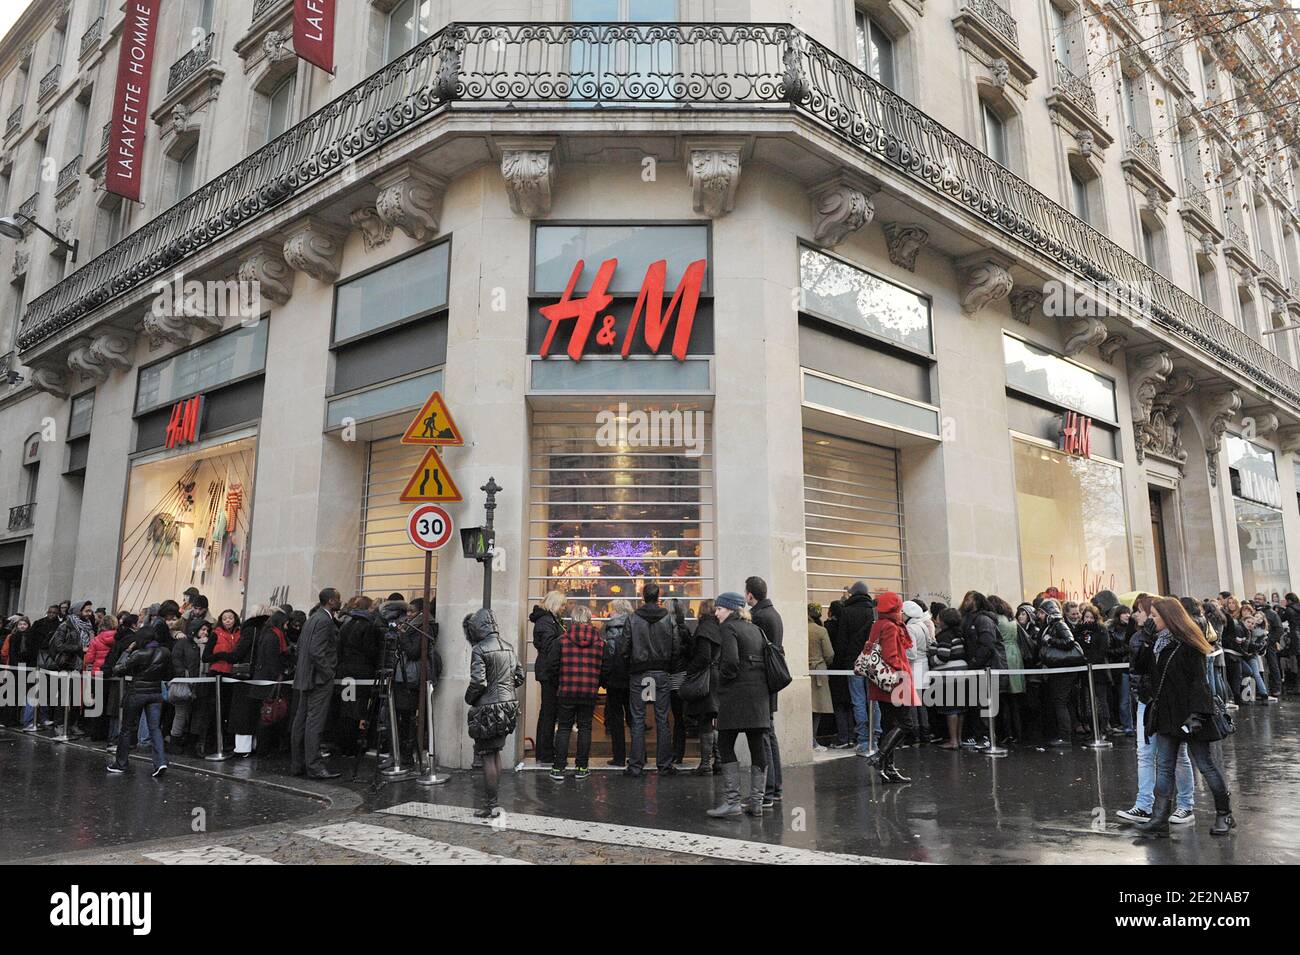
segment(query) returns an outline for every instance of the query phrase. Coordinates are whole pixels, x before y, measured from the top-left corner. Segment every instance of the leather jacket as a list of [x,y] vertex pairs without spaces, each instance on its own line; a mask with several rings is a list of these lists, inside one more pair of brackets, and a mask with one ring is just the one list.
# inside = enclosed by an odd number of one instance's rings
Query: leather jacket
[[135,694],[160,693],[162,683],[172,679],[173,671],[170,648],[152,642],[143,648],[137,648],[118,660],[114,666],[113,676],[131,676],[130,691]]

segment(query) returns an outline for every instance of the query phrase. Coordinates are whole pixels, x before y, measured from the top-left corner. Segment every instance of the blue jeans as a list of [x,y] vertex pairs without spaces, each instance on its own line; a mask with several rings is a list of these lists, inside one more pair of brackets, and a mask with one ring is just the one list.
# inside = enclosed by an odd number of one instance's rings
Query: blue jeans
[[[1156,750],[1159,736],[1148,740],[1145,734],[1145,717],[1146,704],[1138,701],[1137,728],[1138,791],[1134,806],[1149,813],[1153,810],[1158,772]],[[1194,808],[1194,779],[1191,762],[1185,746],[1177,754],[1176,778],[1177,798],[1176,808],[1190,810]]]
[[162,698],[160,692],[147,693],[131,692],[126,701],[123,722],[123,731],[119,733],[115,765],[122,769],[128,769],[128,754],[132,741],[132,734],[125,730],[136,725],[143,714],[148,724],[152,746],[152,759],[155,770],[167,763],[160,723]]
[[1257,695],[1256,699],[1266,699],[1269,694],[1269,689],[1267,684],[1264,679],[1261,666],[1260,657],[1256,655],[1248,658],[1244,661],[1246,670],[1255,679],[1257,687]]
[[1181,764],[1186,758],[1188,751],[1214,796],[1216,810],[1227,812],[1228,790],[1211,743],[1196,741],[1183,742],[1179,737],[1165,734],[1156,734],[1154,742],[1155,758],[1155,797],[1170,799],[1170,790],[1174,788],[1175,761]]
[[[868,698],[867,679],[855,675],[847,678],[854,715],[856,744],[865,748],[868,740]],[[870,705],[874,718],[874,738],[877,743],[881,735],[879,703],[872,701]]]
[[670,726],[671,693],[668,673],[663,671],[648,671],[631,675],[629,690],[629,699],[632,721],[632,736],[630,757],[628,763],[630,769],[640,770],[644,767],[646,755],[646,704],[645,694],[649,686],[645,681],[652,680],[654,689],[653,707],[655,716],[657,769],[664,770],[672,763],[672,735]]
[[1130,733],[1134,730],[1132,709],[1130,693],[1130,675],[1128,670],[1120,670],[1119,675],[1119,685],[1118,700],[1120,721],[1122,730],[1126,733]]

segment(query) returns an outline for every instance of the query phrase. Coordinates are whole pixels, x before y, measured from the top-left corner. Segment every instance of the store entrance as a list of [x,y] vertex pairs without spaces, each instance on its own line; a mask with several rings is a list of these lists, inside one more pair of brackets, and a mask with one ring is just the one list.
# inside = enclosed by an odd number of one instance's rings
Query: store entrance
[[828,607],[831,601],[840,599],[854,581],[865,580],[873,594],[886,589],[906,594],[906,568],[902,498],[898,478],[897,452],[893,449],[805,429],[803,445],[808,600]]
[[1165,511],[1165,496],[1172,493],[1149,485],[1148,490],[1151,519],[1151,529],[1155,560],[1158,592],[1165,595],[1170,594]]

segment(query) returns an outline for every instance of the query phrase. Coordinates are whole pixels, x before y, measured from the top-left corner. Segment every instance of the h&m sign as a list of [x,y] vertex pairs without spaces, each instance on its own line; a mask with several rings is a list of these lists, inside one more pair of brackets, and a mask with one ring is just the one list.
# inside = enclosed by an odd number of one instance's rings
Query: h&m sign
[[173,406],[166,430],[165,447],[169,449],[197,442],[199,439],[204,403],[203,395],[196,395],[176,402]]
[[1085,458],[1090,458],[1090,450],[1092,419],[1077,412],[1072,411],[1063,413],[1061,420],[1060,435],[1060,450],[1069,454]]

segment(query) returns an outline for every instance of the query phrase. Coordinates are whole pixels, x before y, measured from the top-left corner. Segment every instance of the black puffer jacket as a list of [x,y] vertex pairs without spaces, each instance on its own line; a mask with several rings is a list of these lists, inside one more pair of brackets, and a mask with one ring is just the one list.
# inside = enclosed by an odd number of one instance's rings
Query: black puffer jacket
[[155,640],[151,640],[145,647],[132,650],[125,656],[118,660],[114,668],[114,676],[131,676],[130,693],[135,694],[161,693],[161,684],[173,678],[173,669],[170,648],[160,644]]
[[836,630],[832,637],[832,645],[835,651],[833,668],[839,670],[851,670],[855,661],[866,644],[876,617],[874,600],[867,594],[853,594],[843,602],[840,609]]
[[629,677],[625,652],[626,643],[629,638],[628,627],[629,614],[621,613],[610,617],[604,625],[602,634],[611,657],[611,669],[606,678],[606,688],[627,690],[629,684]]
[[626,643],[627,669],[630,680],[640,674],[653,671],[672,672],[681,652],[681,641],[677,625],[665,607],[657,604],[647,604],[638,608],[628,621],[629,639]]
[[536,604],[528,617],[533,626],[532,643],[537,652],[534,667],[535,677],[538,682],[553,682],[558,680],[558,641],[565,630],[563,623],[556,615]]
[[[962,636],[967,664],[971,669],[980,669],[999,667],[998,651],[1001,643],[996,617],[989,612],[980,611],[963,616]],[[1005,664],[1005,650],[1000,664]]]

